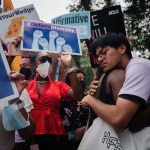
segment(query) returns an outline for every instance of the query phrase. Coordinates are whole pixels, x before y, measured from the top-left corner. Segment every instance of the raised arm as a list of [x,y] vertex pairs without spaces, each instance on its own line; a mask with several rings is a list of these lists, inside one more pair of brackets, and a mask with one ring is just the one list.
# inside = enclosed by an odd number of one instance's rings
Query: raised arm
[[61,51],[60,56],[61,62],[62,62],[66,69],[66,73],[70,75],[69,76],[71,84],[72,89],[68,90],[67,95],[68,97],[73,98],[76,100],[80,101],[84,96],[84,92],[80,83],[76,75],[75,70],[76,70],[74,66],[73,68],[72,61],[72,56],[67,54],[68,55],[63,55]]

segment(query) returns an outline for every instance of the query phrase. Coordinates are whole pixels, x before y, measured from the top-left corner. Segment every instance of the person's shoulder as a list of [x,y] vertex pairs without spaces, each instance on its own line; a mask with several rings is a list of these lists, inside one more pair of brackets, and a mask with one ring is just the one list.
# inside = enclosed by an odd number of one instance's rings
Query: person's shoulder
[[125,70],[121,69],[115,69],[111,71],[109,77],[112,78],[124,77],[125,75]]
[[141,67],[139,66],[144,67],[150,67],[150,60],[146,59],[146,58],[145,58],[136,57],[132,58],[127,66],[127,70],[128,68],[132,68],[137,66]]
[[150,74],[150,60],[144,58],[134,57],[136,58],[132,58],[128,65],[126,69],[126,72],[129,74],[137,74],[135,75],[139,74],[143,74],[141,75],[146,74]]
[[111,71],[108,78],[108,82],[113,83],[115,83],[120,82],[125,80],[125,70],[121,69],[115,69]]
[[63,81],[55,80],[57,81],[53,81],[52,83],[57,85],[61,85],[59,86],[64,85],[68,84]]
[[115,69],[111,71],[110,75],[114,75],[123,74],[124,75],[125,74],[125,70],[121,69]]

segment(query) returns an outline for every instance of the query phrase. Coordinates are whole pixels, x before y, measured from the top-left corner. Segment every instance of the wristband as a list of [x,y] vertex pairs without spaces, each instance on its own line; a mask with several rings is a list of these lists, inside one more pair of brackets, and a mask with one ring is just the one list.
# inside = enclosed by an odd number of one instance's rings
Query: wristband
[[75,72],[77,69],[77,67],[73,65],[73,66],[70,67],[65,70],[65,73],[66,75],[72,72]]

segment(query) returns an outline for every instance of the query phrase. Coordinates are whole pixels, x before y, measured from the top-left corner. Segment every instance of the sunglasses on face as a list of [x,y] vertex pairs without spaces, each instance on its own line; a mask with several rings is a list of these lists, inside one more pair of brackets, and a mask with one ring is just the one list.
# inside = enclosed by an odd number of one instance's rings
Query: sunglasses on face
[[42,63],[45,63],[47,60],[51,65],[52,61],[52,58],[48,56],[43,56],[38,60]]

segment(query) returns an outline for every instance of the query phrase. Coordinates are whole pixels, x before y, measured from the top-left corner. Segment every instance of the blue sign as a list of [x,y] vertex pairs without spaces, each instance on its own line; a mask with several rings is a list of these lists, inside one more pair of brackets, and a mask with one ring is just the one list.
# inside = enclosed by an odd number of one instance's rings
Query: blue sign
[[1,41],[0,44],[0,101],[3,100],[9,100],[19,97],[19,96],[15,83],[10,81],[9,77],[8,76],[8,75],[10,71],[9,65],[8,65],[5,54],[4,55],[4,51],[1,45]]
[[23,41],[21,45],[21,50],[30,51],[45,51],[54,53],[58,53],[61,51],[65,54],[82,55],[81,47],[80,46],[80,42],[78,37],[77,28],[75,27],[70,27],[59,25],[50,24],[41,22],[25,21],[23,21],[23,30],[22,28]]
[[56,24],[65,25],[72,26],[76,26],[78,30],[79,34],[79,38],[82,39],[86,39],[91,38],[91,26],[90,15],[90,11],[82,11],[84,12],[70,13],[63,15],[57,17],[51,20],[51,23]]

